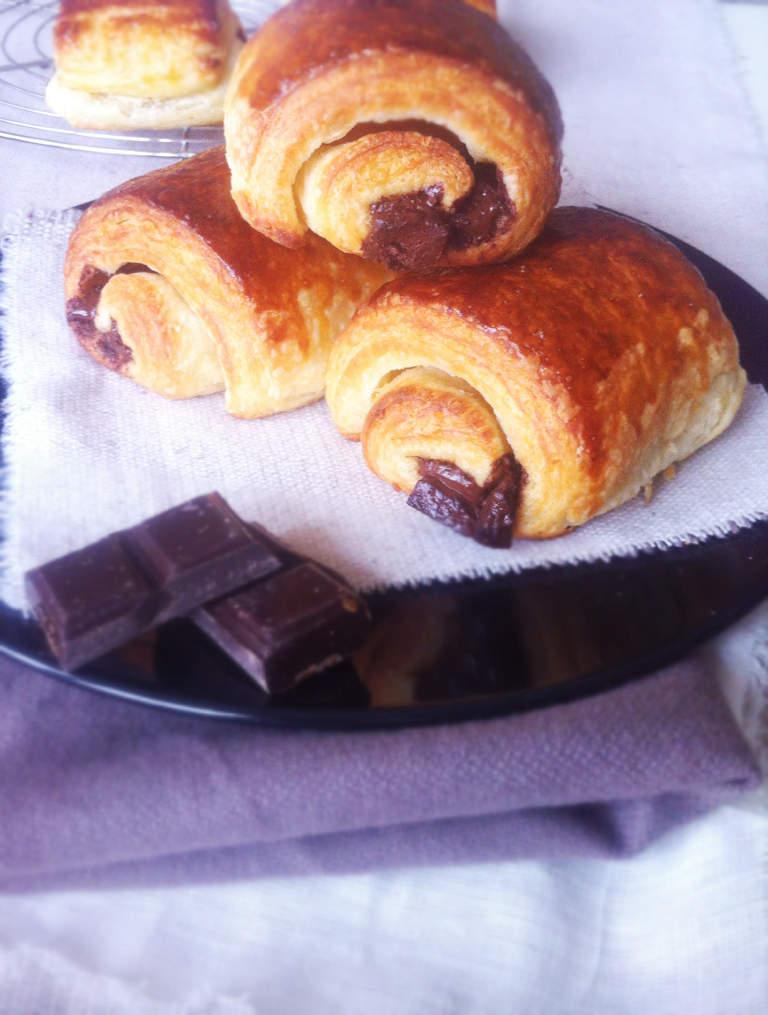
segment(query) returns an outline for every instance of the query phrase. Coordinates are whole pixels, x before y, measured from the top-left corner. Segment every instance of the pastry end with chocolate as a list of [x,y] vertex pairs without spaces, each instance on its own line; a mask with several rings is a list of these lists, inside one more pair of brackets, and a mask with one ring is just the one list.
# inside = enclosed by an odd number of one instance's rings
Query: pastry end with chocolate
[[495,548],[508,548],[512,544],[522,488],[523,470],[511,452],[496,460],[486,483],[482,487],[455,464],[444,461],[425,459],[419,461],[420,479],[408,499],[409,505],[436,521],[484,545]]
[[362,251],[364,257],[382,263],[394,271],[426,270],[439,264],[446,253],[454,250],[459,251],[490,242],[511,223],[516,214],[515,204],[510,201],[500,171],[493,163],[474,165],[475,183],[471,191],[450,210],[443,207],[443,187],[436,185],[414,193],[386,197],[371,206],[371,229],[363,244]]

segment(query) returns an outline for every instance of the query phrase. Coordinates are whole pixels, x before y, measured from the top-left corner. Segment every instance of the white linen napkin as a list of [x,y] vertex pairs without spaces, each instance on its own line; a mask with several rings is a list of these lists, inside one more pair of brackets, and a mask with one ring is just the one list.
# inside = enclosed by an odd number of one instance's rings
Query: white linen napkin
[[[260,521],[297,548],[339,569],[364,588],[493,573],[545,564],[610,557],[722,534],[768,513],[768,471],[764,466],[768,396],[751,387],[738,418],[727,434],[683,464],[674,482],[660,483],[651,505],[634,502],[558,540],[538,543],[521,541],[507,551],[482,548],[423,517],[365,468],[359,446],[345,442],[335,431],[323,403],[261,422],[228,418],[220,396],[170,404],[94,364],[68,333],[63,317],[61,263],[73,214],[38,211],[9,220],[4,265],[4,370],[10,383],[4,441],[7,470],[2,519],[6,535],[0,597],[15,607],[23,603],[22,576],[26,569],[197,494],[218,488],[246,518]],[[673,5],[626,0],[621,5],[552,3],[520,0],[505,21],[553,82],[562,104],[567,132],[565,201],[593,200],[652,222],[708,251],[768,291],[765,237],[768,215],[766,164],[716,11],[710,0],[680,0]]]
[[260,521],[299,550],[318,557],[365,587],[522,569],[537,564],[604,557],[726,532],[759,516],[768,505],[768,470],[761,466],[768,426],[768,395],[752,387],[736,422],[724,436],[683,464],[674,482],[662,482],[649,506],[639,499],[567,536],[548,542],[519,541],[511,550],[490,550],[452,533],[408,507],[405,500],[367,470],[359,446],[345,441],[335,430],[324,403],[265,420],[241,421],[226,415],[221,396],[170,403],[95,364],[69,334],[62,316],[61,263],[73,213],[37,213],[27,218],[5,254],[5,368],[10,381],[4,442],[7,463],[5,568],[1,597],[15,606],[22,602],[21,579],[26,569],[197,494],[218,488],[245,518]]

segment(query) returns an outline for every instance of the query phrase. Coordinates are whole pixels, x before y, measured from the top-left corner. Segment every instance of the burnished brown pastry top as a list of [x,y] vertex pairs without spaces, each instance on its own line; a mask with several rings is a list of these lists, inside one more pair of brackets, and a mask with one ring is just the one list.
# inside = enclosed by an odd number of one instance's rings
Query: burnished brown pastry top
[[481,10],[490,15],[495,17],[497,13],[497,9],[496,0],[464,0],[466,2],[480,10]]
[[523,49],[497,24],[480,10],[459,0],[376,0],[295,0],[270,19],[249,44],[258,49],[258,60],[254,60],[239,85],[239,92],[248,95],[253,107],[261,109],[288,92],[319,68],[348,62],[360,54],[376,51],[422,52],[474,65],[525,93],[532,108],[544,116],[556,145],[562,136],[562,123],[555,95]]

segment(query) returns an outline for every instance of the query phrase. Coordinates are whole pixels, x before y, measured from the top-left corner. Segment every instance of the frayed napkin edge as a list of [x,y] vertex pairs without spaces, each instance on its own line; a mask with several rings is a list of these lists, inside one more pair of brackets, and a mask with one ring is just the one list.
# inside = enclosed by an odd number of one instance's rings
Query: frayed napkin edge
[[[2,398],[2,436],[0,440],[0,576],[5,576],[9,568],[6,534],[16,507],[14,500],[11,465],[18,439],[18,412],[14,411],[17,397],[17,391],[11,377],[12,364],[5,338],[5,324],[16,311],[16,295],[8,283],[16,245],[42,224],[54,228],[73,228],[81,214],[75,209],[56,210],[52,209],[27,208],[6,213],[0,226],[0,379],[5,389]],[[26,615],[30,612],[25,604],[21,611]]]

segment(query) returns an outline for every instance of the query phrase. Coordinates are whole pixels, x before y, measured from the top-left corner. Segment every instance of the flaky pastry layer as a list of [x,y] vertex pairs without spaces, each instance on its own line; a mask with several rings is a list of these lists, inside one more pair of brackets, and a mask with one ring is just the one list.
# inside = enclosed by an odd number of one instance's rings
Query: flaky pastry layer
[[317,238],[297,252],[284,249],[253,230],[241,219],[229,195],[229,175],[221,147],[131,181],[104,196],[83,215],[70,240],[64,271],[68,321],[81,343],[96,360],[168,398],[186,398],[224,389],[228,411],[240,417],[256,417],[294,408],[322,397],[327,360],[332,342],[356,309],[388,276],[381,268],[343,254]]
[[[281,244],[299,246],[310,229],[346,251],[381,258],[392,267],[425,266],[422,262],[404,265],[386,259],[398,256],[396,239],[383,254],[373,254],[369,241],[376,228],[376,206],[381,200],[427,193],[444,216],[445,242],[437,254],[430,250],[429,263],[470,265],[505,259],[521,249],[536,236],[559,194],[561,119],[553,93],[528,56],[491,17],[461,0],[297,0],[273,16],[247,44],[238,62],[226,99],[225,134],[235,200],[245,219]],[[456,190],[456,158],[477,181],[480,166],[499,191],[501,208],[491,223],[476,214],[459,236],[453,226],[472,203],[472,181]],[[426,160],[415,156],[414,132],[436,141]],[[370,134],[375,142],[361,149],[360,141]]]
[[411,493],[419,479],[419,462],[426,459],[453,463],[482,487],[498,459],[511,450],[524,475],[514,534],[534,538],[553,537],[627,501],[662,471],[686,458],[730,425],[746,387],[735,335],[712,292],[681,253],[653,231],[616,215],[586,208],[560,208],[553,212],[541,237],[515,261],[471,271],[453,270],[403,277],[382,288],[357,315],[333,348],[325,394],[336,425],[348,438],[361,439],[371,469],[398,489]]
[[130,96],[93,93],[65,86],[57,72],[48,82],[45,95],[47,105],[71,125],[83,129],[106,130],[157,130],[220,124],[223,119],[224,103],[228,80],[243,44],[238,39],[232,47],[227,74],[220,82],[207,90],[190,95],[163,99],[139,98]]

